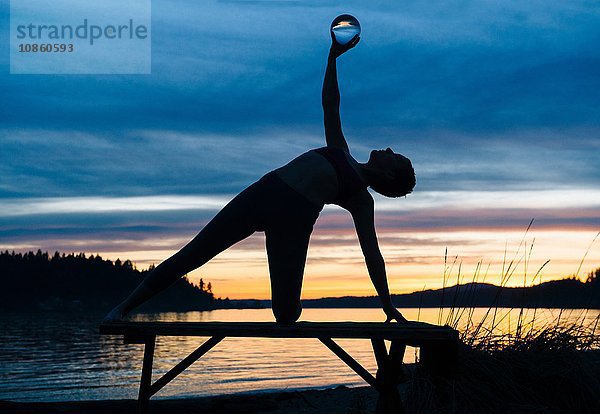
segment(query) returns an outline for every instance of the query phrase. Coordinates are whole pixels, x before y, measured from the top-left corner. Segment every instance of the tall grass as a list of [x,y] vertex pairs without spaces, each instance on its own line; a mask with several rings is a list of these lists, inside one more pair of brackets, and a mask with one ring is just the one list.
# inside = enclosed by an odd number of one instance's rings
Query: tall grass
[[[449,309],[443,308],[444,294],[450,280],[454,280],[453,270],[457,265],[456,278],[456,286],[463,283],[462,263],[457,256],[452,260],[452,264],[448,266],[448,253],[446,249],[444,259],[442,302],[438,316],[438,323],[448,325],[459,331],[462,342],[472,348],[484,350],[497,350],[512,346],[523,346],[537,338],[549,338],[550,333],[556,334],[557,338],[569,335],[579,338],[578,349],[587,350],[600,348],[598,328],[600,324],[597,317],[591,320],[588,318],[589,310],[584,308],[575,318],[570,310],[568,321],[564,320],[565,309],[561,309],[557,317],[549,320],[546,316],[541,320],[537,308],[529,309],[523,308],[502,308],[498,306],[501,290],[497,291],[491,305],[480,319],[475,320],[475,306],[457,307],[459,290],[455,288]],[[500,277],[500,287],[504,288],[520,274],[518,270],[522,269],[523,288],[542,282],[542,271],[551,262],[547,259],[531,276],[530,267],[531,258],[535,243],[535,237],[529,244],[527,238],[533,223],[533,219],[526,229],[515,252],[509,259],[508,245],[505,246]],[[467,303],[475,303],[477,283],[485,283],[489,273],[490,265],[485,266],[482,260],[476,263],[467,292],[460,293],[467,298]],[[588,247],[575,274],[578,277],[586,257],[600,233],[598,233]],[[516,311],[517,318],[513,325],[510,319]],[[508,323],[508,330],[499,329]]]
[[[552,319],[534,309],[510,309],[498,307],[499,290],[492,305],[476,320],[474,306],[456,307],[458,292],[456,288],[450,309],[441,309],[437,320],[459,330],[462,344],[459,356],[459,372],[455,378],[444,380],[431,378],[417,371],[409,382],[405,399],[407,413],[600,413],[600,315],[591,319],[587,310],[561,310]],[[515,253],[510,256],[506,245],[503,258],[500,286],[504,287],[521,273],[523,285],[541,283],[543,270],[550,261],[544,262],[532,275],[530,271],[531,256],[535,245],[535,238],[529,243],[526,238],[532,226],[533,219],[526,230]],[[447,250],[444,257],[443,285],[445,289],[450,280],[454,281],[453,270],[456,266],[456,281],[458,285],[464,278],[461,261],[456,256],[449,265]],[[472,301],[475,297],[475,283],[485,281],[490,268],[479,261],[471,278],[471,289],[463,294]],[[589,251],[600,234],[598,233],[584,254],[576,274],[578,276]]]

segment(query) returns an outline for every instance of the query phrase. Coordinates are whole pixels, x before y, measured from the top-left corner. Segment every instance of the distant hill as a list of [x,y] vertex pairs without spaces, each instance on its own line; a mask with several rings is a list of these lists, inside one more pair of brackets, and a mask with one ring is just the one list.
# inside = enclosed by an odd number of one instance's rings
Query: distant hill
[[[125,298],[143,279],[151,269],[138,271],[130,260],[122,262],[118,259],[114,262],[92,255],[87,257],[84,253],[66,255],[58,252],[51,256],[39,250],[37,252],[19,253],[0,252],[0,280],[2,284],[0,291],[0,309],[23,311],[35,310],[50,311],[109,310]],[[202,280],[198,287],[185,278],[181,278],[172,286],[138,309],[142,311],[174,311],[207,310],[225,306],[227,302],[214,297],[211,284],[205,284]]]
[[[501,287],[490,284],[476,283],[471,283],[449,287],[443,289],[429,290],[399,295],[391,295],[394,305],[401,308],[462,307],[524,307],[533,308],[537,307],[558,308],[600,308],[600,284],[598,278],[600,268],[594,271],[585,283],[572,278],[547,282],[530,287]],[[377,296],[369,297],[355,297],[327,298],[303,301],[303,307],[310,308],[374,308],[382,306]]]
[[[432,289],[406,294],[391,295],[395,307],[406,308],[470,307],[485,307],[496,306],[500,307],[553,308],[600,308],[600,267],[589,274],[585,283],[573,278],[551,281],[525,288],[520,287],[502,287],[485,283],[471,283],[439,289]],[[303,308],[381,308],[381,302],[377,296],[358,297],[354,296],[302,300]],[[270,300],[253,301],[253,306],[270,307]],[[243,307],[244,301],[231,300],[229,305]]]

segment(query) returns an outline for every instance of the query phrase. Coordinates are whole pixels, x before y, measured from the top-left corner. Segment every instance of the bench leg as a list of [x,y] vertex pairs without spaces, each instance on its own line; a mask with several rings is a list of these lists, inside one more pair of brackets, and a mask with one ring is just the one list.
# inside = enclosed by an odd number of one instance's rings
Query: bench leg
[[420,361],[421,365],[426,371],[430,375],[435,378],[451,378],[455,376],[457,370],[458,352],[458,340],[454,341],[441,341],[436,343],[432,343],[422,346],[420,350]]
[[458,364],[458,355],[459,347],[458,340],[453,341],[441,341],[437,343],[431,343],[421,347],[420,352],[420,363],[421,367],[432,383],[436,398],[442,405],[450,403],[453,394],[452,385],[452,379],[456,376]]
[[389,354],[386,349],[385,344],[383,339],[371,339],[378,367],[376,378],[379,385],[379,396],[376,407],[375,414],[403,414],[404,410],[399,392],[397,386],[402,376],[402,362],[406,345],[396,341],[392,341]]
[[156,336],[151,336],[153,337],[146,338],[144,348],[144,356],[141,376],[138,400],[138,414],[147,414],[149,401],[151,395],[150,392],[152,373],[153,360],[155,347],[155,342]]

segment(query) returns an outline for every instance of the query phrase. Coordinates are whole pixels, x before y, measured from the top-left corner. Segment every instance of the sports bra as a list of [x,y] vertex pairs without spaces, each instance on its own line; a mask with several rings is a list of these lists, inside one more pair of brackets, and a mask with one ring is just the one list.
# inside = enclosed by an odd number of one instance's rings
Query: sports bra
[[336,147],[323,147],[311,150],[320,154],[328,160],[335,170],[338,183],[338,192],[333,202],[337,204],[342,203],[363,189],[367,187],[366,185],[354,168],[349,163],[345,155],[346,151]]

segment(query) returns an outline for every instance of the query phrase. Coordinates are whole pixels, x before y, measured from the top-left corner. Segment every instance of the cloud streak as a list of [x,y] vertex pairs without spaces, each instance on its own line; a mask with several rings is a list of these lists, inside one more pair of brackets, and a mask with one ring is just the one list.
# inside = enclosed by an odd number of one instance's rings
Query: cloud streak
[[[421,192],[398,199],[385,198],[375,193],[377,211],[385,214],[397,212],[403,213],[427,211],[438,216],[443,210],[449,214],[453,212],[493,211],[495,212],[517,210],[521,212],[525,210],[559,212],[578,210],[600,211],[600,190],[594,188],[572,189],[563,190],[517,191],[443,191]],[[71,197],[16,199],[7,199],[0,207],[0,218],[37,215],[61,215],[82,214],[91,215],[113,213],[148,212],[170,212],[204,210],[215,212],[221,209],[234,196],[220,195],[164,195],[160,196],[115,197]],[[325,212],[342,211],[338,206],[325,206]],[[575,212],[574,216],[581,216]]]

